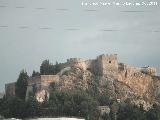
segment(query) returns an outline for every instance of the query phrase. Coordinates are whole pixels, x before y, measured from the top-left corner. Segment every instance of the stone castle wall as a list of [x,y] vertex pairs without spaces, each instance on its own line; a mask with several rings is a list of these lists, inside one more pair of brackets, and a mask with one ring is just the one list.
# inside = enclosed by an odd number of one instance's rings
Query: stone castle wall
[[86,70],[90,68],[91,68],[91,64],[92,60],[84,60],[80,58],[72,58],[68,59],[66,64],[64,65],[67,65],[71,67],[77,67],[83,69],[81,70]]
[[153,88],[154,94],[153,94],[157,101],[158,100],[160,103],[160,76],[152,76],[153,82],[152,87],[153,85]]
[[[156,94],[154,91],[154,93],[156,97],[157,93],[160,95],[160,87],[156,87],[158,86],[156,84],[160,85],[160,78],[158,77],[152,77],[156,75],[156,69],[152,67],[141,67],[143,68],[138,67],[134,67],[126,64],[120,63],[118,63],[117,55],[115,54],[113,55],[101,55],[96,58],[97,59],[90,60],[86,60],[78,58],[72,58],[68,59],[66,63],[62,63],[61,66],[61,72],[56,75],[41,75],[36,77],[32,77],[28,79],[28,83],[26,97],[27,99],[30,94],[30,93],[34,93],[36,91],[46,90],[49,91],[51,83],[54,83],[59,84],[62,80],[64,84],[62,87],[72,86],[73,82],[77,80],[79,80],[74,76],[66,76],[64,77],[63,74],[65,71],[69,71],[73,68],[80,68],[84,73],[88,71],[95,75],[100,76],[107,78],[106,80],[117,80],[127,85],[128,86],[136,93],[140,96],[144,95],[149,98],[151,94],[147,94],[149,93],[153,93],[153,88],[156,92]],[[15,85],[13,84],[6,84],[6,96],[15,95]],[[63,77],[66,78],[63,80]]]
[[51,82],[52,83],[54,82],[57,83],[59,82],[59,76],[57,75],[41,75],[41,85],[45,86],[49,86]]
[[59,82],[59,76],[57,75],[39,75],[41,76],[32,77],[28,79],[28,84],[26,94],[26,98],[27,100],[30,95],[36,93],[34,92],[38,93],[42,90],[50,91],[48,90],[51,88],[48,88],[52,86],[49,86],[53,83],[55,83],[55,84]]
[[[154,92],[150,90],[154,89],[153,88],[153,84],[154,80],[153,81],[152,75],[156,75],[155,74],[155,68],[151,68],[147,67],[147,68],[134,67],[129,65],[124,64],[120,63],[122,64],[119,64],[118,71],[118,80],[124,83],[129,86],[132,90],[140,96],[146,95],[144,96],[148,98],[149,98],[151,94],[147,94],[145,93]],[[153,71],[150,70],[154,69]]]
[[15,84],[17,83],[14,82],[12,83],[5,84],[5,91],[6,95],[5,93],[6,97],[11,97],[15,96]]
[[91,72],[96,74],[97,75],[103,76],[103,75],[110,78],[112,77],[117,78],[118,70],[118,64],[117,55],[116,54],[112,55],[101,55],[96,58],[97,59],[89,60],[84,60],[80,58],[72,58],[68,59],[66,63],[62,65],[65,66],[61,68],[68,67],[77,67],[82,69],[83,70],[90,70]]

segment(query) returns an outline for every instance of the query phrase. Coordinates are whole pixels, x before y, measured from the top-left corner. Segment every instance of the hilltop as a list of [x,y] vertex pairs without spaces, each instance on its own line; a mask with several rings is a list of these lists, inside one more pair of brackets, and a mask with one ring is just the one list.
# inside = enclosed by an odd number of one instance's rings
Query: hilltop
[[[54,75],[46,75],[44,74],[28,78],[28,85],[27,90],[26,97],[28,97],[29,93],[34,91],[33,90],[33,86],[36,87],[37,91],[36,92],[37,96],[44,98],[41,94],[45,91],[48,93],[50,89],[51,84],[55,84],[56,89],[71,89],[76,88],[87,89],[90,87],[90,83],[95,83],[99,86],[97,86],[100,93],[103,93],[104,87],[107,87],[104,89],[110,89],[108,90],[113,98],[113,96],[117,99],[122,101],[128,98],[131,98],[136,96],[139,97],[144,98],[148,101],[157,101],[158,99],[159,93],[160,77],[156,75],[156,69],[152,67],[142,67],[140,68],[129,65],[122,63],[118,63],[118,60],[117,55],[113,54],[115,55],[101,55],[96,58],[97,59],[89,60],[85,60],[78,58],[72,58],[68,59],[66,63],[63,63],[59,64],[59,69],[60,69],[58,73]],[[9,83],[11,84],[6,84],[6,95],[15,94],[14,91],[14,83]],[[41,86],[41,88],[38,87]],[[9,92],[14,92],[12,93]]]
[[[57,63],[54,65],[49,63],[49,61],[43,61],[40,67],[40,72],[33,72],[32,76],[26,78],[26,85],[24,86],[27,89],[22,94],[21,90],[23,87],[19,88],[20,89],[17,93],[21,92],[21,94],[26,101],[30,99],[30,97],[34,97],[38,102],[42,103],[48,99],[49,100],[53,92],[61,92],[64,94],[70,94],[65,91],[71,92],[72,95],[76,95],[72,91],[78,91],[76,90],[84,91],[90,96],[97,101],[101,110],[105,109],[105,112],[109,112],[114,101],[121,104],[127,101],[132,104],[140,107],[142,105],[144,110],[148,111],[152,108],[153,104],[159,104],[160,100],[160,77],[156,75],[156,68],[147,66],[142,67],[138,67],[132,66],[124,63],[120,63],[119,64],[117,54],[111,55],[102,55],[98,56],[94,59],[85,60],[80,58],[72,58],[68,59],[66,63]],[[16,96],[16,86],[18,85],[18,81],[13,83],[6,84],[6,98]],[[22,78],[19,75],[20,82]]]

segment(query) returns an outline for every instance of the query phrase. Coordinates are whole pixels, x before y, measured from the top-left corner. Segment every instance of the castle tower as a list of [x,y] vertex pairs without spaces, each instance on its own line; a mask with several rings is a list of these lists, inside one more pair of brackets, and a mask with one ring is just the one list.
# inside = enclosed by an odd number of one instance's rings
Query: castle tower
[[117,54],[113,54],[115,55],[101,55],[97,57],[97,60],[99,68],[99,75],[109,78],[112,78],[117,79],[118,75],[118,65]]
[[68,65],[71,67],[77,67],[83,69],[81,70],[86,70],[86,64],[85,60],[84,60],[80,58],[71,58],[67,60]]

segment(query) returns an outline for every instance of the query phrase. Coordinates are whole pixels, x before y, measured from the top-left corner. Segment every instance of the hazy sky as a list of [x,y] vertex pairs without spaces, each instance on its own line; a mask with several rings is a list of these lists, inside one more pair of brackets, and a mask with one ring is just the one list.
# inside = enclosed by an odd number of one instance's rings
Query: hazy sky
[[[0,91],[4,91],[4,87],[5,83],[16,81],[19,73],[24,68],[30,75],[33,69],[39,71],[39,66],[44,59],[48,59],[55,64],[55,61],[64,62],[67,58],[74,57],[80,57],[85,59],[90,58],[94,58],[100,54],[107,54],[118,53],[119,61],[137,66],[145,66],[143,65],[155,66],[159,71],[160,63],[160,56],[159,52],[160,40],[160,3],[156,6],[106,6],[81,6],[82,1],[90,2],[88,0],[0,0]],[[91,2],[105,2],[109,0],[90,0]],[[124,0],[119,0],[122,2],[127,2]],[[141,0],[142,2],[146,2],[147,0]]]

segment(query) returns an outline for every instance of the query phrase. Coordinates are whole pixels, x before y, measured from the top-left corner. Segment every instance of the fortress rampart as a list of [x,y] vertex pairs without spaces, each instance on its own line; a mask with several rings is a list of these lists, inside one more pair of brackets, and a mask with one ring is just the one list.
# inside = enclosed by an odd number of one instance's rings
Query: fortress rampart
[[[66,63],[64,63],[60,64],[61,70],[57,75],[42,75],[34,77],[30,77],[28,80],[28,83],[26,97],[27,98],[32,94],[36,93],[39,91],[44,90],[48,91],[52,88],[56,86],[62,85],[61,88],[65,87],[60,83],[64,83],[64,77],[68,84],[69,82],[71,87],[73,83],[74,85],[73,78],[75,81],[80,79],[72,75],[66,76],[62,74],[68,71],[72,70],[72,68],[79,68],[83,73],[87,72],[104,78],[107,80],[117,80],[125,84],[131,88],[134,92],[141,96],[142,97],[145,93],[147,98],[151,97],[148,93],[147,95],[149,89],[150,90],[156,89],[155,91],[160,94],[160,87],[153,88],[153,86],[156,86],[155,81],[159,86],[160,84],[160,78],[155,78],[152,76],[156,76],[156,69],[153,67],[136,67],[132,66],[122,63],[118,63],[117,53],[112,55],[99,55],[96,59],[86,60],[79,58],[72,58],[68,59]],[[5,88],[6,92],[6,96],[7,96],[15,95],[15,83],[9,83],[11,84],[6,84]],[[88,84],[86,83],[82,83],[86,85]],[[153,91],[149,91],[151,93],[153,93]]]
[[44,89],[44,90],[49,91],[50,87],[54,87],[50,85],[55,84],[57,84],[59,81],[59,76],[57,75],[39,75],[41,76],[31,77],[28,79],[28,84],[26,94],[26,99],[29,99],[27,98],[31,95],[29,94],[34,94],[34,92],[38,92]]
[[80,58],[72,58],[68,59],[66,63],[62,65],[65,66],[61,68],[68,67],[77,67],[82,69],[83,70],[89,70],[96,74],[101,76],[104,75],[110,77],[115,77],[115,73],[116,75],[118,71],[118,63],[117,56],[116,54],[112,55],[104,55],[104,54],[99,56],[95,59],[91,60],[84,60]]

